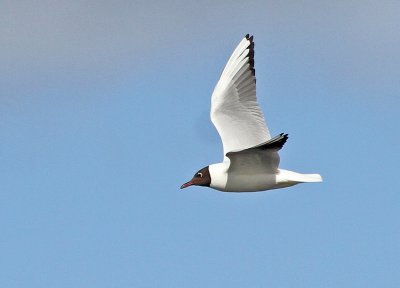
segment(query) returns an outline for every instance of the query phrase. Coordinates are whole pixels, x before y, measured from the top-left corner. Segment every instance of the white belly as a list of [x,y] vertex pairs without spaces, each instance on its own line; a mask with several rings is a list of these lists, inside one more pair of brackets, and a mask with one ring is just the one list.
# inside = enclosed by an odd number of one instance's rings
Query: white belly
[[283,180],[279,178],[279,174],[257,174],[227,173],[227,165],[224,165],[224,163],[217,163],[209,166],[211,178],[211,182],[210,187],[217,190],[227,192],[251,192],[262,191],[286,187],[294,185],[299,182],[288,181],[285,179]]

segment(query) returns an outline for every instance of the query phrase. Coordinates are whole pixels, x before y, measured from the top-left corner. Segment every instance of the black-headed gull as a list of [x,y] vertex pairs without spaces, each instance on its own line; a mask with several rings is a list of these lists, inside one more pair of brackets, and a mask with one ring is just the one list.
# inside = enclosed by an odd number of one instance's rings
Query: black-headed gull
[[322,182],[322,177],[318,174],[302,174],[278,168],[280,159],[278,152],[288,139],[288,135],[283,133],[271,139],[270,134],[265,122],[263,114],[257,102],[256,95],[256,81],[254,65],[254,46],[253,37],[247,34],[236,48],[227,63],[213,92],[211,100],[211,119],[217,130],[223,143],[224,157],[223,162],[207,166],[198,171],[191,180],[182,185],[181,189],[192,185],[205,186],[218,190],[228,192],[254,192],[286,187],[305,182]]

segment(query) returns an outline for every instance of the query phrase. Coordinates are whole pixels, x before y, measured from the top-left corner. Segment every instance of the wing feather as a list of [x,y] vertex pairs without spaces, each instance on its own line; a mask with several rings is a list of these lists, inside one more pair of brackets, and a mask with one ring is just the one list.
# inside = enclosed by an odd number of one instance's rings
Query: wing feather
[[254,66],[254,44],[252,36],[247,35],[241,41],[236,48],[229,59],[212,94],[210,117],[219,134],[223,143],[224,155],[231,151],[249,148],[267,141],[271,138],[262,112],[257,102],[256,93],[256,82]]
[[277,136],[264,143],[259,144],[259,145],[242,150],[229,152],[226,155],[230,160],[229,172],[238,172],[242,174],[272,173],[276,173],[279,165],[280,159],[278,152],[281,149],[288,139],[288,134],[281,133]]

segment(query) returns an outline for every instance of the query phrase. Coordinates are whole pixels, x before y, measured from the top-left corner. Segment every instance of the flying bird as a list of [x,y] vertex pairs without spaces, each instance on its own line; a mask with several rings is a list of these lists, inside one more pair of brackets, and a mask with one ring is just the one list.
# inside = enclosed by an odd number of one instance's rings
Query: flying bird
[[205,186],[221,191],[230,192],[254,192],[287,187],[306,182],[322,182],[322,177],[318,174],[303,174],[278,168],[280,160],[278,152],[288,140],[288,134],[281,133],[275,137],[271,138],[262,112],[257,102],[256,93],[256,81],[254,65],[254,44],[253,37],[247,34],[238,45],[229,59],[212,94],[210,117],[220,136],[223,145],[224,157],[221,163],[212,164],[203,168],[196,172],[192,179],[182,185],[181,189],[194,185]]

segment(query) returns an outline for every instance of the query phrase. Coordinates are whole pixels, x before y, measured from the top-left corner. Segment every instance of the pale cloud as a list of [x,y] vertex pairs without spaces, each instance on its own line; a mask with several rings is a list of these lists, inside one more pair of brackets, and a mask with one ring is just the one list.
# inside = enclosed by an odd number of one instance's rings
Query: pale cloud
[[[69,73],[90,73],[115,69],[125,65],[139,69],[155,69],[157,61],[170,61],[180,66],[182,56],[191,61],[202,61],[202,57],[216,57],[222,65],[236,42],[246,33],[255,33],[256,41],[271,50],[287,47],[289,53],[302,53],[311,60],[320,62],[322,66],[334,73],[348,75],[349,79],[361,82],[377,81],[383,73],[391,86],[398,77],[400,39],[399,30],[400,1],[338,1],[327,3],[316,1],[204,1],[190,3],[186,1],[1,1],[0,6],[0,75],[11,81],[21,75],[60,72]],[[216,50],[222,54],[215,56]]]
[[245,33],[265,33],[304,38],[310,37],[309,33],[318,34],[322,41],[330,37],[324,33],[335,35],[342,33],[344,40],[352,44],[355,49],[359,46],[366,53],[374,47],[391,52],[399,45],[399,37],[397,32],[399,27],[397,17],[400,11],[400,4],[396,1],[354,1],[350,2],[340,1],[324,5],[319,1],[294,2],[290,1],[250,1],[243,3],[236,1],[202,1],[196,4],[182,1],[3,1],[0,5],[1,22],[0,29],[0,47],[1,57],[7,60],[17,62],[63,61],[68,62],[80,61],[101,62],[114,61],[119,58],[137,59],[147,51],[156,53],[168,48],[175,49],[188,42],[194,39],[213,41],[229,36],[236,37]]

